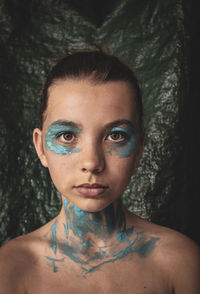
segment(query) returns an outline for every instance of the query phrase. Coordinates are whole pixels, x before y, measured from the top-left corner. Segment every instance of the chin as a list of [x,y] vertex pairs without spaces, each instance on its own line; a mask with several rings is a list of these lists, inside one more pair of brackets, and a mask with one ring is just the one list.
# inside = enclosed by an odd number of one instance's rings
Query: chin
[[73,203],[82,210],[89,212],[100,212],[102,211],[112,203],[113,202],[106,201],[102,199],[94,199],[88,198],[90,199],[84,199],[84,201],[82,201],[76,204],[77,203]]

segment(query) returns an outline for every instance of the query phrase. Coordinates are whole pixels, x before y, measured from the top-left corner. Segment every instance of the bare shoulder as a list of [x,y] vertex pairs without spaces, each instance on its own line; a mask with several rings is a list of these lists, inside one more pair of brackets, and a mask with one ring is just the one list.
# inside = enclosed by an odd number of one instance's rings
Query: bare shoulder
[[173,288],[176,294],[180,294],[179,293],[183,294],[185,293],[196,294],[200,293],[200,279],[199,281],[200,273],[200,249],[195,242],[194,242],[189,238],[177,232],[168,229],[161,235],[160,250],[158,251],[161,259],[167,271]]
[[19,237],[9,242],[0,248],[0,293],[16,293],[16,294],[20,293],[24,293],[22,289],[23,289],[23,281],[24,275],[28,270],[29,264],[34,262],[34,256],[26,242],[26,237]]
[[[199,262],[200,254],[200,249],[198,245],[191,239],[184,235],[183,234],[171,229],[165,227],[154,225],[153,225],[155,232],[154,234],[159,237],[159,245],[157,249],[157,252],[160,258],[165,260],[166,266],[170,265],[177,269],[179,268],[177,267],[183,268],[182,267],[186,262],[188,266],[191,262],[194,266],[198,260]],[[170,272],[172,269],[171,267]]]
[[163,270],[173,290],[177,294],[200,294],[200,249],[198,245],[192,240],[186,236],[174,230],[145,221],[142,220],[138,222],[139,224],[147,234],[158,238],[156,249],[154,252],[154,259],[158,267]]
[[10,241],[4,245],[0,249],[0,293],[15,294],[21,294],[25,293],[25,283],[33,271],[37,268],[40,261],[40,254],[44,247],[45,238],[43,238],[43,228],[23,236],[18,237]]
[[193,240],[181,233],[170,228],[155,224],[136,216],[134,216],[134,221],[137,231],[141,231],[146,233],[146,234],[150,236],[150,235],[155,237],[159,239],[158,246],[157,250],[160,250],[160,255],[166,255],[168,251],[169,252],[171,257],[171,254],[176,255],[178,256],[183,254],[189,256],[189,255],[193,255],[198,256],[200,248],[199,247]]

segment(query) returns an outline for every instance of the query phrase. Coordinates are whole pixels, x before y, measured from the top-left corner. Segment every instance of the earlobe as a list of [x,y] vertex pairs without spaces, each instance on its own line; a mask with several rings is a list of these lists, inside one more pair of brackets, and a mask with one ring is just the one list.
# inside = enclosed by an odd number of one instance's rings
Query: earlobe
[[46,158],[44,151],[43,144],[42,136],[42,132],[39,128],[35,128],[37,129],[34,129],[33,134],[33,141],[35,148],[36,151],[39,158],[41,162],[44,167],[48,167],[48,166]]

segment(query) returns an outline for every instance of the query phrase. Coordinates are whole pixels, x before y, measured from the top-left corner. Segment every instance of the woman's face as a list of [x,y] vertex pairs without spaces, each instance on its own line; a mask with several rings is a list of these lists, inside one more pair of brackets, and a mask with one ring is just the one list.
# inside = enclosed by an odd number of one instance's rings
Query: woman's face
[[142,143],[139,135],[137,122],[138,120],[133,88],[127,83],[122,81],[118,82],[110,82],[99,84],[94,84],[87,79],[79,80],[71,79],[73,80],[62,80],[55,83],[49,90],[49,99],[42,131],[38,129],[34,129],[33,139],[39,158],[44,166],[48,167],[52,180],[64,199],[66,198],[81,209],[88,211],[100,211],[112,203],[116,202],[129,182],[134,168],[137,166],[142,150]]

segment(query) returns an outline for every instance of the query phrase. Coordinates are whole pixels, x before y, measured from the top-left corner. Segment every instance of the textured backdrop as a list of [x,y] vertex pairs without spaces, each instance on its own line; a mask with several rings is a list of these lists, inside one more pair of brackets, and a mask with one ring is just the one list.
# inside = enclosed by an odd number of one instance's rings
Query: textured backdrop
[[54,188],[46,169],[42,168],[33,148],[32,139],[32,130],[37,124],[37,115],[42,85],[46,74],[52,64],[51,59],[67,50],[80,49],[90,49],[93,44],[101,46],[108,46],[111,52],[122,57],[129,64],[134,68],[142,86],[145,117],[146,141],[143,157],[140,166],[133,176],[130,184],[123,196],[124,202],[133,212],[157,223],[169,226],[178,230],[197,240],[194,218],[191,222],[191,211],[194,205],[195,198],[190,188],[192,184],[192,169],[189,157],[191,150],[191,142],[190,137],[186,137],[185,130],[189,131],[186,109],[190,106],[188,102],[188,64],[187,43],[190,37],[186,25],[185,8],[182,1],[174,0],[161,1],[157,0],[142,0],[102,1],[98,4],[91,0],[67,0],[32,0],[27,1],[7,0],[0,0],[0,150],[0,176],[1,180],[0,191],[0,243],[18,235],[32,231],[51,219],[60,211],[60,197]]

